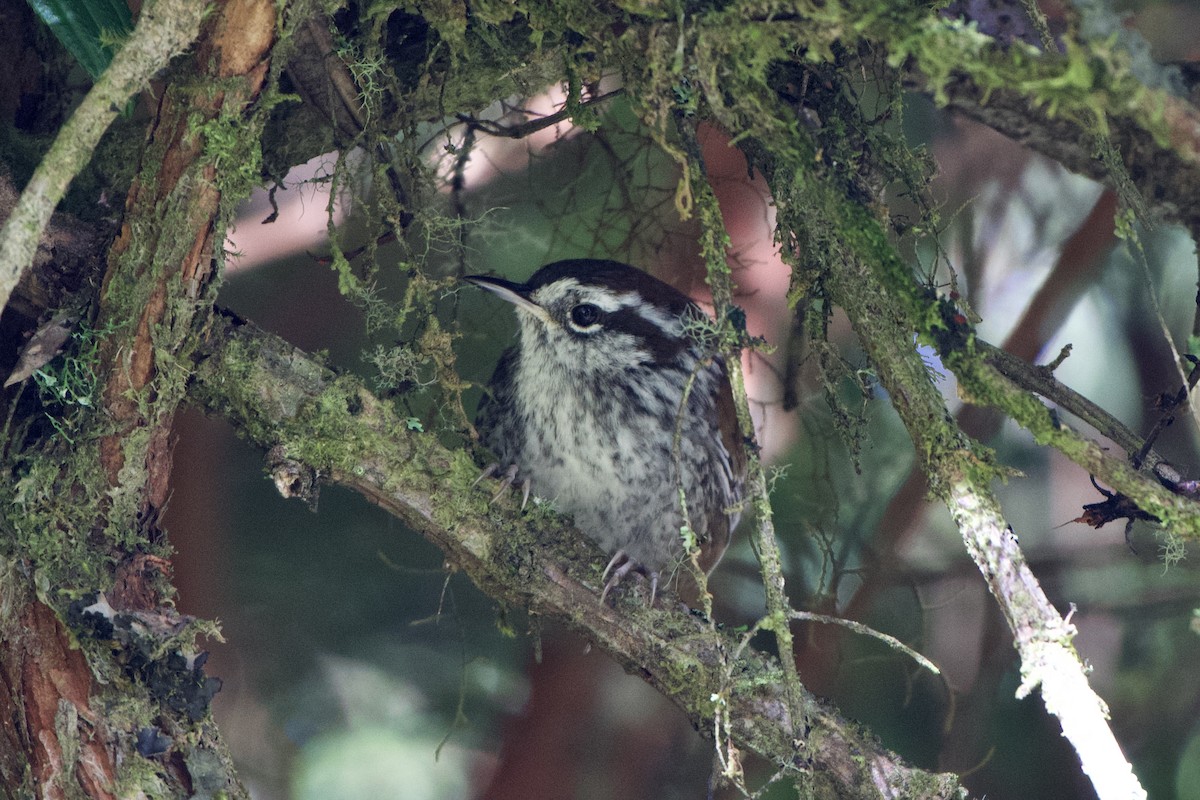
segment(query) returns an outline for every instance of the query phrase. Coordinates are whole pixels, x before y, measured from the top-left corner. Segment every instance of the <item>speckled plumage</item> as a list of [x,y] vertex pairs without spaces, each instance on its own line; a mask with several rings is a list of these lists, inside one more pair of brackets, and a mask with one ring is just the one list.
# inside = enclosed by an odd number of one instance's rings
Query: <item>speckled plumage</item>
[[[504,353],[476,420],[487,444],[505,465],[518,465],[520,479],[531,480],[533,494],[552,500],[560,511],[574,515],[577,526],[611,554],[621,551],[649,574],[670,574],[684,552],[680,531],[685,522],[679,492],[682,487],[691,526],[701,543],[701,567],[708,572],[718,561],[738,520],[745,462],[740,445],[735,446],[732,399],[723,361],[704,350],[685,329],[683,318],[704,313],[681,292],[629,266],[611,261],[578,260],[554,263],[538,271],[525,285],[481,278],[472,280],[516,304],[520,326],[518,344]],[[578,325],[572,314],[588,321],[595,311],[574,311],[583,304],[597,307],[597,323]],[[683,395],[690,380],[687,404],[680,419]]]

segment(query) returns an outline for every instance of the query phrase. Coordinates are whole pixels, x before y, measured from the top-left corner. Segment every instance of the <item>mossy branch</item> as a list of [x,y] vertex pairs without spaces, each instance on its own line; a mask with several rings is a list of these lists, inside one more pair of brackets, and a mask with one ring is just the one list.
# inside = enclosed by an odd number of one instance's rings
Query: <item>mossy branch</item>
[[[1070,642],[1075,631],[1049,601],[1029,567],[989,485],[1000,474],[989,453],[975,444],[956,426],[913,341],[913,331],[935,330],[938,304],[923,307],[912,277],[896,268],[901,262],[886,242],[879,225],[820,178],[807,182],[808,191],[821,198],[815,207],[841,212],[807,224],[826,224],[840,231],[838,250],[826,255],[826,286],[831,300],[845,311],[913,441],[921,465],[935,494],[947,505],[969,553],[983,575],[1012,632],[1022,667],[1021,697],[1039,686],[1047,710],[1057,717],[1101,799],[1146,797],[1108,724],[1106,706],[1088,685],[1085,668]],[[1015,417],[1031,403],[1046,417],[1045,441],[1061,448],[1064,444],[1046,408],[1034,396],[1011,386],[998,396]],[[973,356],[946,362],[962,376],[992,369]],[[781,215],[785,224],[796,223],[786,209]],[[1085,447],[1076,436],[1071,438],[1072,446]],[[776,172],[777,183],[786,176]]]
[[1132,75],[1126,54],[1111,41],[1069,45],[1065,53],[1039,52],[1019,43],[1003,48],[995,40],[953,20],[932,18],[881,40],[887,43],[889,62],[898,67],[908,88],[930,94],[938,104],[961,112],[1080,173],[1101,181],[1113,181],[1111,161],[1097,156],[1097,144],[1119,154],[1135,188],[1153,203],[1161,214],[1180,220],[1194,236],[1200,235],[1200,207],[1194,187],[1200,182],[1200,110],[1187,100],[1145,85]]
[[[1053,447],[1115,490],[1129,497],[1140,509],[1156,516],[1168,534],[1190,542],[1200,538],[1200,504],[1194,499],[1170,490],[1152,475],[1138,470],[1125,457],[1108,452],[1098,443],[1062,424],[1053,412],[1034,395],[1033,390],[1052,399],[1067,400],[1070,410],[1078,409],[1086,414],[1085,419],[1103,433],[1111,435],[1128,450],[1126,456],[1132,456],[1139,447],[1128,448],[1126,443],[1140,442],[1122,425],[1085,399],[1071,393],[1051,378],[1042,375],[1038,381],[1028,381],[1033,391],[1023,387],[1011,375],[1031,377],[1035,368],[1018,369],[1019,361],[989,345],[975,342],[971,351],[944,353],[945,363],[954,371],[960,382],[960,390],[969,402],[996,407],[1030,432],[1038,443]],[[1157,467],[1165,462],[1151,452],[1144,462],[1147,467]]]
[[786,774],[805,773],[816,797],[884,797],[945,798],[965,796],[954,776],[915,770],[879,744],[868,732],[793,685],[807,727],[797,729],[778,660],[748,649],[733,633],[721,630],[667,602],[649,609],[640,596],[619,591],[615,609],[598,602],[604,558],[591,542],[550,513],[536,508],[523,515],[512,498],[489,505],[490,489],[472,485],[479,471],[466,451],[446,449],[434,435],[410,430],[389,406],[371,395],[357,379],[336,373],[279,338],[230,317],[217,316],[198,354],[199,364],[189,393],[212,412],[227,418],[250,440],[268,451],[277,483],[289,493],[310,484],[304,474],[351,488],[404,521],[444,551],[448,562],[498,602],[519,606],[578,631],[677,704],[697,728],[712,736],[716,717],[738,745],[768,759]]

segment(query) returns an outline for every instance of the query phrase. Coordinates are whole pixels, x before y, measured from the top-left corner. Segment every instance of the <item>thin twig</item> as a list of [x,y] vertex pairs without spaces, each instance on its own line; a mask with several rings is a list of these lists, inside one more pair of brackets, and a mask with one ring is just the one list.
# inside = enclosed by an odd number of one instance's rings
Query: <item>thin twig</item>
[[1147,436],[1143,445],[1131,458],[1131,462],[1135,468],[1140,468],[1161,432],[1175,420],[1175,411],[1181,404],[1185,402],[1200,379],[1200,361],[1194,356],[1189,356],[1193,363],[1193,367],[1186,380],[1174,396],[1167,399],[1163,406],[1163,412]]
[[1021,0],[1021,5],[1025,10],[1038,34],[1043,50],[1048,53],[1058,53],[1058,47],[1051,32],[1045,15],[1035,0]]
[[841,626],[860,634],[876,638],[911,658],[921,666],[936,675],[941,675],[940,669],[929,659],[891,635],[876,630],[860,622],[852,620],[807,611],[791,610],[791,618],[797,620],[808,621]]
[[[975,344],[986,362],[1019,387],[1039,395],[1084,421],[1103,436],[1113,441],[1128,454],[1138,453],[1144,445],[1144,439],[1123,423],[1089,399],[1057,380],[1048,368],[1031,364],[981,339],[976,339]],[[1151,449],[1144,454],[1144,463],[1150,468],[1164,459]]]
[[[781,656],[780,661],[792,724],[798,732],[807,725],[799,699],[803,690],[794,655],[794,641],[788,621],[792,609],[786,593],[780,552],[776,536],[765,471],[757,452],[747,447],[746,499],[755,507],[755,527],[750,536],[761,566],[766,603],[766,616],[761,624],[773,632]],[[709,285],[718,322],[726,322],[733,305],[733,288],[726,256],[726,235],[717,199],[708,178],[702,151],[697,136],[695,120],[675,115],[676,130],[682,138],[685,176],[689,175],[694,205],[700,212],[702,243],[701,252],[705,258]],[[754,431],[740,358],[726,358],[740,430],[746,442],[754,441]]]
[[595,97],[574,108],[566,106],[554,113],[538,119],[519,124],[503,125],[493,121],[480,119],[470,115],[459,114],[455,117],[470,130],[477,130],[489,135],[504,138],[520,139],[569,119],[579,108],[592,106],[606,101],[624,93],[623,89],[619,88]]

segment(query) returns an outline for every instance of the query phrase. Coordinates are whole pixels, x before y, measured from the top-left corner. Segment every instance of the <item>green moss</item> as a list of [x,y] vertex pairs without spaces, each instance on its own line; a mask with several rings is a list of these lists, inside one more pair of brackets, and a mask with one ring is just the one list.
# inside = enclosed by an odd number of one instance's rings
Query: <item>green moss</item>
[[213,168],[217,187],[224,194],[239,198],[245,198],[262,183],[262,154],[258,139],[246,135],[246,122],[240,109],[226,104],[217,116],[197,125],[196,130],[203,138],[205,159]]
[[1098,475],[1115,490],[1127,495],[1143,510],[1159,518],[1168,535],[1169,552],[1177,556],[1179,548],[1171,544],[1179,539],[1190,540],[1200,539],[1200,515],[1195,514],[1193,501],[1171,492],[1123,462],[1105,458],[1103,450],[1094,442],[1060,424],[1050,410],[1033,394],[1017,388],[1001,375],[968,352],[946,353],[946,365],[954,370],[959,379],[961,392],[973,403],[998,408],[1031,433],[1038,444],[1053,447],[1074,461]]
[[1169,130],[1163,115],[1165,95],[1147,88],[1131,74],[1128,55],[1112,43],[1092,42],[1085,51],[1068,37],[1064,55],[1047,54],[1017,41],[1002,49],[989,37],[961,21],[928,16],[912,27],[888,30],[883,41],[889,42],[888,64],[896,68],[910,59],[927,76],[935,101],[945,106],[950,100],[946,89],[963,75],[984,92],[984,103],[992,90],[1018,91],[1035,106],[1044,106],[1051,116],[1067,116],[1103,135],[1107,133],[1110,116],[1127,117],[1153,137],[1159,146],[1169,146]]
[[[476,485],[475,482],[480,474],[480,469],[465,449],[451,450],[450,459],[445,471],[436,476],[439,484],[443,487],[442,495],[446,502],[437,504],[434,509],[434,520],[452,529],[456,529],[459,520],[478,514],[486,508],[489,502],[488,486]],[[530,515],[536,520],[538,514],[543,511],[543,506],[531,502]],[[479,548],[471,548],[479,553]]]
[[[52,600],[60,596],[74,597],[103,578],[110,566],[110,558],[95,549],[90,537],[96,506],[106,495],[101,474],[91,466],[98,461],[98,449],[93,441],[81,441],[73,447],[64,442],[49,445],[38,457],[28,458],[18,467],[14,483],[4,491],[6,525],[12,533],[9,552],[29,561],[35,572],[35,581],[46,598]],[[71,497],[74,502],[63,502],[64,497]],[[65,457],[65,450],[71,450],[70,458]]]
[[[165,303],[166,311],[149,337],[154,347],[154,373],[149,386],[127,391],[120,401],[132,405],[120,426],[104,414],[76,414],[71,424],[72,453],[65,459],[54,442],[22,455],[16,465],[9,521],[18,534],[13,548],[35,563],[40,582],[71,597],[105,585],[115,554],[134,551],[159,552],[162,547],[145,542],[146,532],[137,525],[147,478],[145,459],[154,435],[181,402],[192,367],[187,353],[193,345],[193,320],[213,291],[211,280],[204,287],[162,278],[187,261],[195,235],[179,236],[178,232],[203,230],[195,215],[212,211],[197,201],[198,184],[207,168],[213,166],[224,205],[229,209],[258,182],[257,137],[252,133],[261,109],[246,117],[233,102],[213,120],[193,123],[206,144],[206,160],[191,166],[168,193],[154,187],[172,136],[155,137],[140,158],[139,191],[125,218],[129,227],[111,258],[98,320],[89,341],[92,346],[59,362],[75,376],[93,376],[90,390],[78,380],[67,382],[61,369],[55,374],[60,403],[70,399],[85,410],[100,406],[95,380],[103,364],[114,370],[127,368],[121,358],[132,330],[157,299]],[[114,485],[108,487],[100,461],[99,443],[111,436],[119,444],[121,468]],[[237,86],[203,87],[210,97],[236,95]],[[185,106],[180,94],[191,90],[171,86],[179,107]]]

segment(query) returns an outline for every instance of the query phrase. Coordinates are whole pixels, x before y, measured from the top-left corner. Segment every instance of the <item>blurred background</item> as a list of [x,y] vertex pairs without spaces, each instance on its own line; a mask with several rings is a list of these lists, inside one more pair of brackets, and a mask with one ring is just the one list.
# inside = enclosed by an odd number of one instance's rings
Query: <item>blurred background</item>
[[[497,605],[443,565],[439,551],[354,494],[324,486],[316,510],[280,498],[264,475],[262,457],[222,422],[191,411],[179,419],[173,492],[168,514],[181,612],[220,620],[226,642],[211,642],[210,672],[225,679],[213,708],[246,782],[260,800],[511,798],[732,798],[734,789],[710,786],[714,751],[670,704],[577,637]],[[723,134],[708,129],[701,141],[732,243],[730,258],[750,330],[775,348],[744,357],[760,440],[774,475],[772,500],[793,605],[851,618],[902,639],[943,669],[938,678],[876,641],[826,626],[798,627],[801,678],[917,766],[960,773],[974,794],[991,798],[1092,798],[1074,755],[1036,695],[1018,702],[1019,667],[1006,627],[944,510],[928,502],[909,441],[844,322],[835,316],[830,336],[846,366],[841,380],[823,385],[784,300],[789,275],[774,249],[771,199]],[[978,316],[980,336],[1041,364],[1073,345],[1055,375],[1133,428],[1146,433],[1158,418],[1158,399],[1182,383],[1172,347],[1186,353],[1196,307],[1196,248],[1182,231],[1166,226],[1138,231],[1140,246],[1131,248],[1115,237],[1113,194],[975,124],[945,114],[912,96],[900,124],[911,145],[930,152],[938,168],[933,190],[943,220],[937,248],[927,239],[908,245],[915,271],[951,281]],[[1071,611],[1094,687],[1109,704],[1116,733],[1152,798],[1200,799],[1200,586],[1194,561],[1164,567],[1161,537],[1151,524],[1091,528],[1072,521],[1101,496],[1082,470],[993,414],[960,407],[951,376],[927,357],[962,425],[1022,474],[996,489],[1036,575],[1061,612]],[[548,261],[584,256],[624,259],[706,301],[695,223],[678,219],[674,162],[651,144],[619,97],[603,105],[594,134],[560,124],[520,140],[466,136],[462,126],[428,131],[430,160],[444,177],[444,227],[419,221],[404,239],[371,248],[379,298],[400,303],[416,272],[437,278],[484,271],[522,280]],[[332,155],[294,170],[276,196],[276,220],[265,192],[246,204],[226,248],[233,254],[219,302],[310,351],[325,351],[331,364],[373,380],[404,335],[369,318],[378,306],[340,294],[326,233],[330,206],[345,250],[377,240],[372,202],[329,196]],[[439,290],[434,311],[452,331],[468,418],[515,327],[510,308],[470,288]],[[757,566],[743,531],[711,580],[720,622],[751,624],[763,609]],[[1200,4],[1137,6],[1129,20],[1150,39],[1160,62],[1197,60]],[[381,388],[430,430],[453,429],[454,412],[418,368]],[[1199,466],[1195,421],[1184,411],[1155,446],[1190,477]],[[552,92],[491,116],[509,125],[556,111],[562,100]],[[747,785],[761,787],[771,770],[747,759]],[[784,783],[763,796],[794,796]]]

